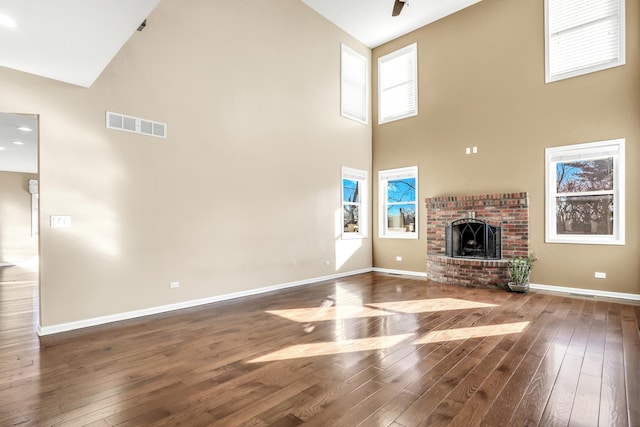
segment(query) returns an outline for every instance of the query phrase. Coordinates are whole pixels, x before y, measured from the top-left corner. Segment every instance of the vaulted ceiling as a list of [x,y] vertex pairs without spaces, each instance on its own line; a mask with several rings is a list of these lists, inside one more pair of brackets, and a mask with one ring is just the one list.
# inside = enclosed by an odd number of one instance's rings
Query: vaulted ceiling
[[157,5],[160,0],[21,0],[1,0],[0,9],[0,66],[10,68],[89,88],[116,54]]
[[[161,0],[3,0],[0,4],[0,65],[6,67],[89,88],[121,48]],[[300,0],[370,48],[377,46],[478,2],[479,0],[408,0],[399,16],[391,17],[394,0]]]
[[373,48],[479,2],[481,0],[407,0],[400,14],[394,17],[392,15],[394,0],[300,0],[367,46]]
[[[162,0],[1,0],[0,5],[0,66],[29,73],[83,87],[90,87],[122,47]],[[399,16],[392,17],[394,0],[299,0],[370,48],[377,46],[478,2],[481,0],[408,0]],[[7,114],[0,118],[0,147],[5,164],[0,164],[0,170],[35,172],[37,161],[37,125],[35,117]],[[34,130],[30,133],[16,129],[28,120]]]

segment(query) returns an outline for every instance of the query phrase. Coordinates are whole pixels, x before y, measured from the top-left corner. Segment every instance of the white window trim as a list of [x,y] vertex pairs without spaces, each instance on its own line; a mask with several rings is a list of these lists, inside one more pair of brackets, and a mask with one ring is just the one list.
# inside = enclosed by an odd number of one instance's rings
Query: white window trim
[[[419,205],[418,200],[419,196],[418,181],[418,166],[413,166],[401,168],[378,171],[379,210],[379,238],[409,239],[419,239]],[[416,214],[414,231],[401,233],[388,231],[387,204],[387,181],[402,178],[415,178],[416,182],[415,192],[416,196],[415,204]]]
[[[382,124],[418,115],[418,68],[417,43],[414,43],[405,47],[378,58],[378,124]],[[413,108],[405,113],[392,115],[386,117],[382,115],[383,110],[382,106],[384,89],[382,88],[381,79],[382,70],[385,63],[408,54],[412,54],[414,59],[414,65],[411,78],[406,83],[413,83],[414,87],[415,105],[414,103]]]
[[[368,205],[368,196],[369,188],[367,171],[346,167],[342,167],[340,184],[341,188],[341,212],[340,216],[341,220],[341,235],[343,240],[354,239],[362,239],[368,237]],[[344,232],[344,228],[343,224],[344,218],[344,187],[343,180],[346,179],[356,180],[360,182],[360,188],[359,219],[359,225],[358,232]]]
[[[369,59],[344,44],[341,44],[341,116],[364,124],[368,124],[369,110],[369,98],[370,86],[369,82],[370,78]],[[364,81],[360,82],[351,82],[354,86],[361,84],[364,95],[362,115],[354,114],[349,111],[346,104],[346,82],[348,81],[347,77],[349,74],[346,69],[346,65],[345,56],[350,56],[354,59],[361,61],[365,71],[364,74]]]
[[626,37],[625,26],[625,0],[619,0],[618,19],[619,31],[620,35],[618,57],[616,60],[591,65],[566,72],[551,75],[550,58],[550,45],[552,36],[550,33],[549,23],[550,25],[549,12],[550,8],[549,2],[555,0],[544,0],[544,18],[545,46],[545,82],[549,83],[586,74],[603,70],[623,65],[626,63],[625,52],[625,41]]
[[[625,245],[625,139],[610,140],[548,148],[545,151],[546,206],[545,215],[546,243],[553,243],[616,245]],[[614,166],[614,187],[613,191],[614,201],[614,217],[613,222],[614,230],[613,235],[586,235],[570,234],[561,235],[557,234],[556,223],[556,165],[559,160],[565,160],[573,158],[580,159],[585,159],[593,158],[593,153],[610,151],[613,157]]]

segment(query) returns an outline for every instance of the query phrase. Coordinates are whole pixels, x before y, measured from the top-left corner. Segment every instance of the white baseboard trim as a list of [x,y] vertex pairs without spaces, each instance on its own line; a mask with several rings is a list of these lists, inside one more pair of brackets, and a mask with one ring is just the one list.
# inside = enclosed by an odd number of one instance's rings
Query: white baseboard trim
[[393,274],[422,277],[427,277],[427,273],[425,272],[420,272],[401,270],[392,269],[380,268],[373,268],[372,271],[376,272],[392,274]]
[[[275,285],[227,294],[155,307],[77,321],[43,327],[38,324],[37,335],[43,336],[121,321],[193,307],[222,301],[265,293],[300,286],[308,285],[369,272],[373,271],[383,273],[422,277],[426,277],[426,272],[419,272],[380,268],[366,268],[363,269]],[[531,283],[529,288],[545,291],[557,292],[589,296],[593,296],[640,301],[640,294],[634,294],[585,289],[535,284]]]
[[358,270],[286,283],[248,290],[194,300],[154,307],[111,315],[103,316],[77,321],[42,327],[40,324],[37,328],[37,335],[43,336],[95,326],[157,314],[228,300],[270,292],[295,287],[302,286],[359,274],[371,272],[372,268],[368,268]]
[[566,287],[536,284],[530,283],[530,289],[545,291],[557,292],[580,295],[622,299],[640,301],[640,294],[635,294],[615,292],[596,290],[576,288]]

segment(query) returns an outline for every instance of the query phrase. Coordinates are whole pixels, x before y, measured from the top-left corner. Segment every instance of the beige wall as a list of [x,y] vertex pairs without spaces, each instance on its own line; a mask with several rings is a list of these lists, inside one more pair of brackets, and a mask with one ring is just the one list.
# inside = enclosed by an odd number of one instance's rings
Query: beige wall
[[[41,324],[48,326],[369,268],[372,264],[371,239],[345,242],[340,241],[340,166],[371,170],[371,127],[340,117],[340,42],[346,43],[369,57],[371,52],[297,0],[249,1],[227,2],[164,0],[148,19],[145,31],[135,34],[89,90],[5,69],[0,69],[0,110],[40,114],[41,244]],[[105,109],[168,123],[167,140],[105,129]],[[72,227],[51,229],[46,226],[48,215],[72,215]],[[169,289],[170,281],[180,281],[180,289]]]
[[[418,43],[419,69],[419,116],[379,126],[374,124],[373,136],[374,154],[373,171],[418,164],[419,168],[420,210],[420,239],[415,241],[374,239],[374,267],[425,271],[425,197],[527,191],[530,196],[530,245],[539,258],[534,268],[532,283],[640,294],[639,197],[640,129],[640,90],[639,1],[627,1],[626,20],[627,62],[625,66],[550,84],[544,84],[543,2],[538,0],[485,0],[471,7],[374,50],[373,64],[380,56],[414,42]],[[544,148],[618,138],[626,138],[626,246],[547,244],[544,240]],[[470,146],[478,146],[479,154],[467,156],[463,151]],[[607,272],[607,280],[594,279],[595,270]],[[374,92],[374,119],[376,123],[377,97]],[[403,256],[403,262],[395,262],[395,256]],[[373,81],[377,78],[374,66]]]
[[32,236],[31,221],[31,196],[28,190],[28,179],[37,179],[37,174],[32,174],[0,171],[0,263],[4,262],[14,264],[24,262],[38,255],[38,238]]

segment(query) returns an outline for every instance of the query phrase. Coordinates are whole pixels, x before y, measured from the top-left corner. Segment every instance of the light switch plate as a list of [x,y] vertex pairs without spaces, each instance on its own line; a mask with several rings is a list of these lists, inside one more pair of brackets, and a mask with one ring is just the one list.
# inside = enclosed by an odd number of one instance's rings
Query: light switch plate
[[67,228],[71,227],[71,217],[67,215],[51,215],[50,218],[50,227],[53,228]]

